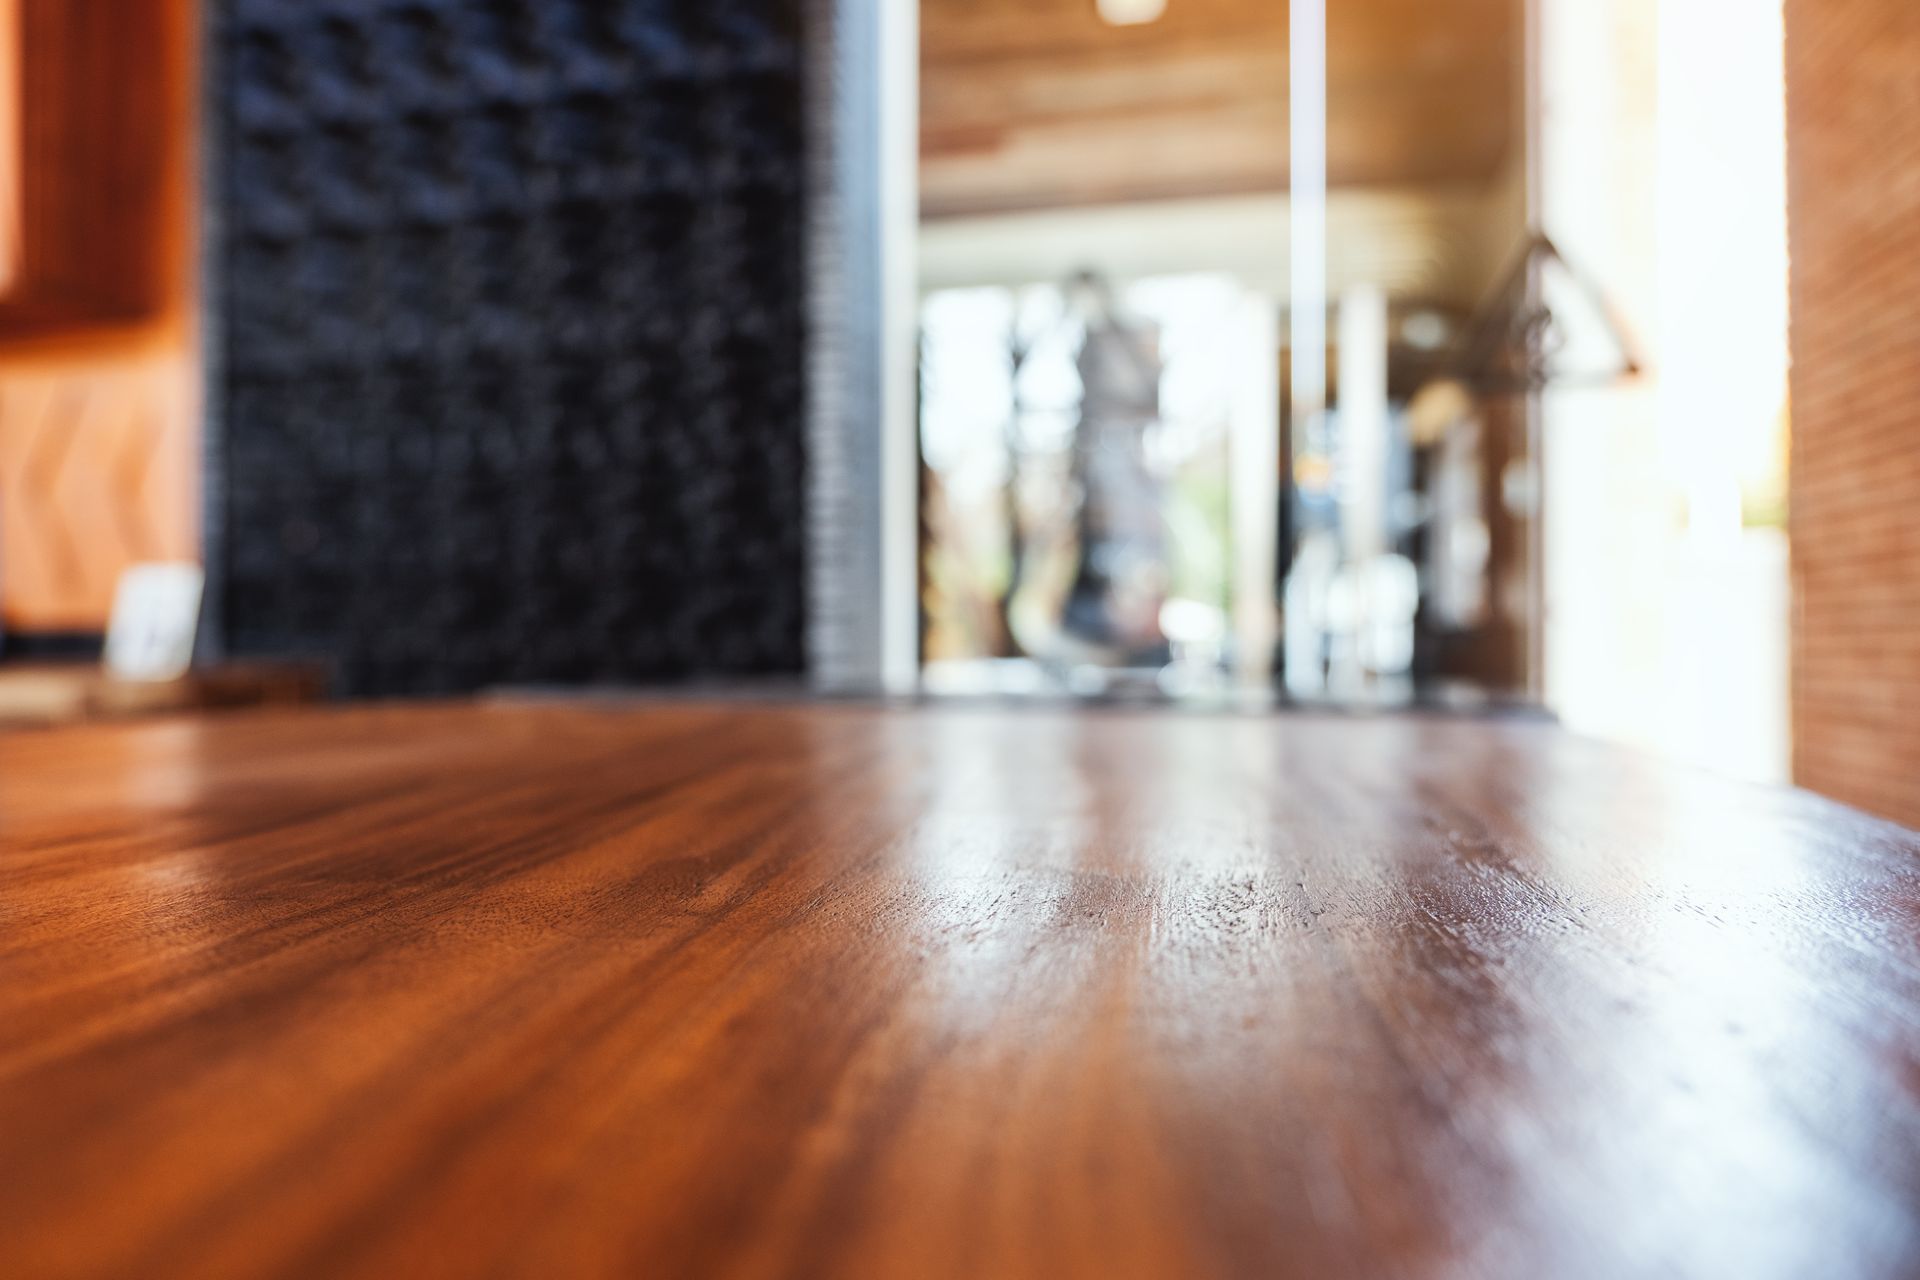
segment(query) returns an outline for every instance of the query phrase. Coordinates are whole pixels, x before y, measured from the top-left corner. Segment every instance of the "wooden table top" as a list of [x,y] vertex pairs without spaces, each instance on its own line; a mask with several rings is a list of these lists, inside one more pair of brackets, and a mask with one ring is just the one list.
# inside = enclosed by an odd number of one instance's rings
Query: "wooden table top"
[[1711,1276],[1891,1276],[1920,1270],[1920,836],[1801,794],[1714,781],[1530,723],[1392,717],[1236,716],[663,702],[625,707],[497,705],[266,712],[0,737],[0,1273],[9,1276]]

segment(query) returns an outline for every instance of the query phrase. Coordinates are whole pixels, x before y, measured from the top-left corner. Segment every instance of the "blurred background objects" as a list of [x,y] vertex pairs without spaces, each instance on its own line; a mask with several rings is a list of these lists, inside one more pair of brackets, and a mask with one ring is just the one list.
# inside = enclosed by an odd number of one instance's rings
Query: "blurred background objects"
[[[1754,779],[1793,779],[1913,822],[1920,814],[1912,360],[1916,15],[1897,0],[1447,0],[1152,0],[924,0],[909,53],[873,43],[909,95],[885,119],[916,122],[910,274],[914,418],[873,428],[915,457],[914,512],[857,553],[913,567],[917,690],[938,694],[1546,710],[1573,728]],[[152,0],[16,0],[0,9],[0,608],[13,662],[93,653],[123,572],[136,564],[199,559],[208,572],[201,658],[319,665],[346,696],[808,676],[824,649],[808,620],[841,604],[811,582],[834,509],[871,502],[881,460],[821,450],[806,417],[825,403],[818,352],[890,324],[878,295],[819,324],[822,139],[823,87],[808,69],[839,9],[784,0],[665,6],[636,0]]]
[[[1298,700],[1543,702],[1571,725],[1758,778],[1785,778],[1788,759],[1785,503],[1786,277],[1784,89],[1779,8],[1746,4],[1380,3],[1326,7],[1320,25],[1324,188],[1302,191],[1291,153],[1300,50],[1286,6],[1195,0],[1122,25],[1072,0],[1020,6],[933,0],[921,7],[922,437],[929,473],[927,657],[934,687],[1106,688],[1140,657],[1064,653],[1001,622],[1042,542],[1069,543],[1046,515],[1100,499],[1064,460],[1076,450],[1074,356],[1085,336],[1026,319],[1085,272],[1128,290],[1204,275],[1220,295],[1194,315],[1217,332],[1184,349],[1234,357],[1213,370],[1165,368],[1163,392],[1203,393],[1214,406],[1206,474],[1227,477],[1259,431],[1282,438],[1271,595],[1279,613],[1278,683]],[[1168,459],[1161,523],[1179,564],[1208,567],[1168,599],[1196,631],[1215,677],[1235,667],[1231,562],[1256,552],[1236,542],[1225,480],[1200,494],[1193,442]],[[1272,359],[1240,355],[1237,297],[1274,316]],[[1213,690],[1187,662],[1131,673],[1164,689]],[[1276,419],[1234,436],[1231,406],[1269,403]],[[1325,243],[1317,262],[1289,240],[1304,225]],[[1157,435],[1198,440],[1165,420]]]

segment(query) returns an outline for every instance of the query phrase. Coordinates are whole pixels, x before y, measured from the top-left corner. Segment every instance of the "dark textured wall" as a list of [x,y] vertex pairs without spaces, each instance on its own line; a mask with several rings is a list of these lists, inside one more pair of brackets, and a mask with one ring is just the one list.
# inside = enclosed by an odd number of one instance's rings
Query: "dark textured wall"
[[329,655],[351,693],[424,693],[504,682],[636,681],[701,673],[794,672],[802,667],[802,141],[797,0],[217,0],[211,20],[214,132],[209,550],[214,562],[214,620],[230,653]]

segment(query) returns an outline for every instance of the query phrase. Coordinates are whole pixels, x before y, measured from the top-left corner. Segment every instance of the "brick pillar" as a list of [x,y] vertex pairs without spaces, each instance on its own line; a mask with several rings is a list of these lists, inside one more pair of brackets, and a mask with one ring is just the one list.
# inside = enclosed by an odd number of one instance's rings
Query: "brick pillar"
[[1789,511],[1795,598],[1793,642],[1794,775],[1799,783],[1856,805],[1920,827],[1920,4],[1912,0],[1785,0],[1793,431]]

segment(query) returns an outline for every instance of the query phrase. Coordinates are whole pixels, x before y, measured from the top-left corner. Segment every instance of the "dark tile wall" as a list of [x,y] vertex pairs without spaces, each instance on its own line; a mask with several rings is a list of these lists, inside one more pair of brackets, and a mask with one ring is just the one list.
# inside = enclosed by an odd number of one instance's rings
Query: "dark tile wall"
[[622,682],[702,674],[796,672],[802,667],[802,142],[798,0],[222,0],[210,20],[213,116],[209,502],[214,622],[230,654],[325,654],[349,693],[425,693],[511,682]]

